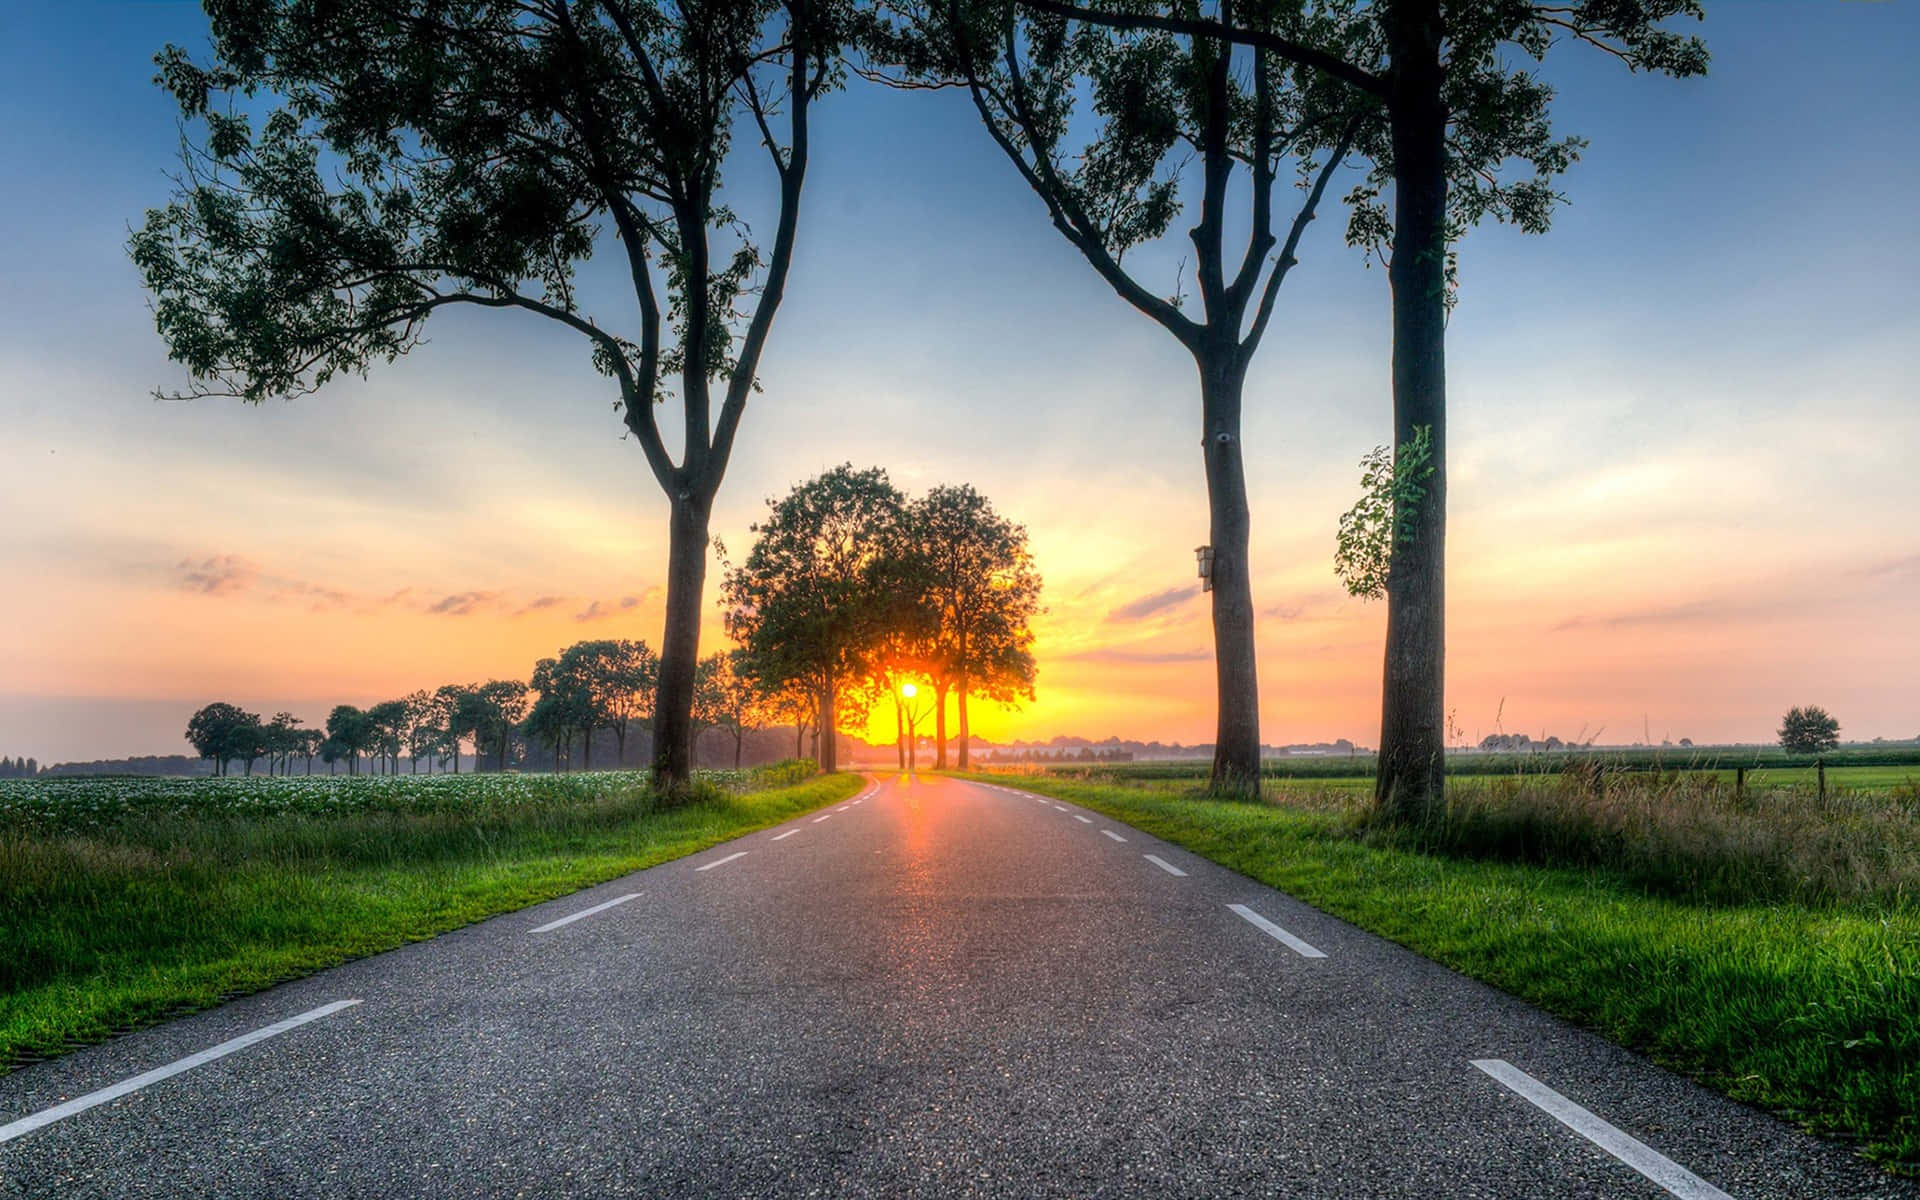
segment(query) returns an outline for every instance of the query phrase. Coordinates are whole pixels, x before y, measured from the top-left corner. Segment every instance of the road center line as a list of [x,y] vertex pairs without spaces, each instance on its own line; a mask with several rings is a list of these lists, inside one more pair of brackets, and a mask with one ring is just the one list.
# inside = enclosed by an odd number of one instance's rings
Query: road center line
[[1125,843],[1127,839],[1113,830],[1104,829],[1100,831],[1106,836],[1115,841]]
[[840,812],[846,812],[849,806],[843,805],[833,811]]
[[813,823],[818,823],[830,818],[831,813],[828,813],[815,817]]
[[796,828],[777,835],[770,839],[775,841],[782,840],[801,831]]
[[1172,875],[1184,878],[1188,873],[1155,855],[1149,853],[1142,856],[1147,860]]
[[733,854],[698,867],[695,870],[703,872],[735,860],[746,855],[747,851],[740,851]]
[[1091,818],[1078,814],[1074,814],[1074,819],[1084,823],[1092,824]]
[[0,1142],[7,1141],[120,1097],[172,1076],[183,1073],[257,1043],[360,1003],[357,998],[331,1003],[229,1040],[174,1062],[12,1122],[0,1127]]
[[625,903],[639,897],[640,893],[626,894],[534,928],[529,932],[536,933],[544,933]]
[[1501,1059],[1470,1060],[1472,1065],[1681,1200],[1732,1200],[1726,1193]]
[[1303,957],[1312,958],[1326,958],[1326,954],[1267,919],[1244,904],[1230,904],[1228,908],[1273,938],[1279,941]]
[[1059,811],[1066,812],[1070,810],[1065,806],[1057,804],[1052,807]]

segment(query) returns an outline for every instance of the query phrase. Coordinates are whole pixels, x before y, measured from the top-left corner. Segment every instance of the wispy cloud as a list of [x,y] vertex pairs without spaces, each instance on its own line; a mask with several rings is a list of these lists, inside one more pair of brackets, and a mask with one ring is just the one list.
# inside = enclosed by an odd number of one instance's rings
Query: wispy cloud
[[178,585],[188,590],[210,595],[233,595],[249,590],[259,573],[257,566],[241,556],[231,555],[216,555],[197,562],[190,559],[180,561],[176,567]]
[[1182,586],[1141,597],[1110,611],[1106,619],[1111,623],[1131,623],[1141,621],[1174,607],[1199,593],[1197,588]]
[[558,606],[566,602],[570,597],[559,595],[548,595],[535,598],[517,610],[513,615],[518,616],[541,611]]
[[616,601],[603,602],[599,600],[592,600],[586,608],[575,614],[575,621],[585,623],[612,618],[636,607],[641,603],[641,596],[628,595],[620,598]]
[[439,615],[466,616],[496,606],[500,593],[492,591],[468,591],[448,595],[427,607],[425,611],[430,614]]
[[1212,651],[1204,649],[1158,651],[1152,650],[1133,650],[1121,648],[1098,648],[1060,656],[1064,660],[1084,662],[1116,664],[1155,664],[1209,661],[1213,658]]

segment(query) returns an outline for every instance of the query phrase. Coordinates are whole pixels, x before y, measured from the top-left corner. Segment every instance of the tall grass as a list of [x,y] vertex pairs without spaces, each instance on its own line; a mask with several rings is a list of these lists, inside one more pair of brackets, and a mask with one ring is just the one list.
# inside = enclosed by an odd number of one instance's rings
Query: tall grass
[[697,778],[692,803],[664,807],[639,772],[570,776],[516,788],[508,777],[470,776],[417,791],[356,789],[338,803],[296,786],[236,791],[202,779],[195,788],[126,788],[84,811],[26,796],[0,824],[0,1070],[184,1011],[546,899],[684,854],[850,795],[861,781],[848,774],[790,782],[812,764],[786,764],[753,777],[733,773]]
[[1718,775],[1621,773],[1590,764],[1551,776],[1457,781],[1449,785],[1446,818],[1427,828],[1405,833],[1381,828],[1370,808],[1355,821],[1363,832],[1406,841],[1415,848],[1449,854],[1548,865],[1604,868],[1649,891],[1676,897],[1726,903],[1786,901],[1811,904],[1859,901],[1898,905],[1920,898],[1920,789],[1905,784],[1888,792],[1832,791],[1823,799],[1812,789],[1785,786],[1737,791],[1732,781]]

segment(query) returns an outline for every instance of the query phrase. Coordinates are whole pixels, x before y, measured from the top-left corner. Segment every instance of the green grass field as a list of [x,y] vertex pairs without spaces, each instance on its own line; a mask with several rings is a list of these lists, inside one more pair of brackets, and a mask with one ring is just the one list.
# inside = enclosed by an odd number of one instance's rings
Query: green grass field
[[862,785],[857,774],[812,777],[808,764],[764,773],[703,773],[697,803],[665,810],[657,804],[643,771],[557,776],[461,776],[328,780],[86,780],[6,785],[0,792],[0,1070],[547,899],[683,855],[850,796]]
[[1920,1174],[1920,817],[1909,803],[1870,794],[1818,811],[1811,797],[1783,791],[1742,806],[1730,803],[1728,790],[1642,778],[1643,786],[1584,791],[1571,780],[1458,782],[1450,827],[1409,836],[1373,824],[1365,780],[1271,783],[1266,804],[1216,800],[1181,779],[1118,779],[1095,771],[1084,778],[1023,772],[1018,785],[1110,814],[1601,1033],[1737,1098],[1766,1107],[1817,1132],[1855,1141],[1867,1156],[1899,1173]]

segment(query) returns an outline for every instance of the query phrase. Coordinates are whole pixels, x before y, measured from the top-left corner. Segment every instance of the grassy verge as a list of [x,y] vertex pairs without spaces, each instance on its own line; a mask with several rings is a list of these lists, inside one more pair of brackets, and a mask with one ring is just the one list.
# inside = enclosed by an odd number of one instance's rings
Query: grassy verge
[[569,791],[549,798],[421,807],[375,805],[336,813],[314,805],[255,814],[236,804],[133,806],[110,821],[0,824],[0,1070],[365,955],[389,949],[687,854],[854,794],[860,777],[844,774],[737,794],[706,786],[698,802],[666,810],[657,804],[640,772],[568,778]]
[[[1770,857],[1750,874],[1748,899],[1731,899],[1749,872],[1714,874],[1704,900],[1625,849],[1572,862],[1570,846],[1538,838],[1517,848],[1499,841],[1517,825],[1488,815],[1499,797],[1473,796],[1467,826],[1421,843],[1368,828],[1353,790],[1290,791],[1264,806],[1208,799],[1187,783],[1075,780],[1042,774],[1021,777],[1020,786],[1101,811],[1284,891],[1642,1052],[1734,1097],[1771,1109],[1819,1133],[1857,1141],[1869,1158],[1904,1174],[1920,1173],[1920,900],[1879,886],[1847,890],[1840,872],[1823,899],[1780,899]],[[1701,857],[1738,853],[1739,847],[1708,845]],[[1500,861],[1502,854],[1544,856],[1546,861]]]

